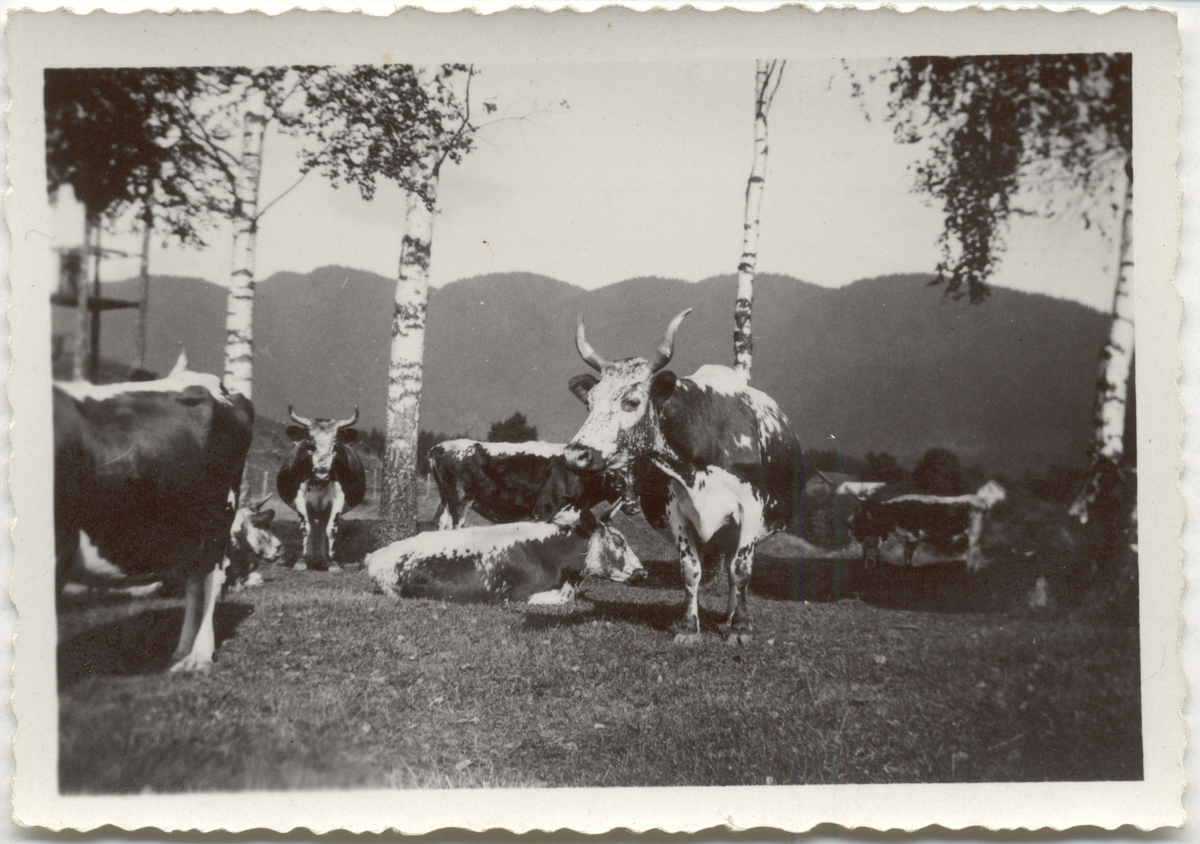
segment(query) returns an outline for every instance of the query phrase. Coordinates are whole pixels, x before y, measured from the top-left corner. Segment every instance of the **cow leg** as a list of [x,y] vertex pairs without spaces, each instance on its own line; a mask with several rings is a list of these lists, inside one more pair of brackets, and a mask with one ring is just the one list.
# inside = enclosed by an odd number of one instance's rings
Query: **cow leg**
[[307,482],[301,484],[297,492],[296,497],[292,505],[298,514],[301,533],[301,556],[294,566],[298,570],[305,570],[312,554],[311,541],[311,522],[307,506]]
[[334,497],[326,526],[326,550],[329,562],[329,572],[341,572],[341,567],[336,563],[335,552],[335,540],[340,530],[341,515],[345,507],[345,495],[340,483],[336,483],[334,489]]
[[435,520],[438,530],[449,530],[454,528],[454,518],[449,508],[444,500],[439,502],[435,516]]
[[184,625],[179,644],[173,657],[171,672],[188,672],[207,669],[211,667],[215,644],[213,621],[215,607],[225,575],[227,560],[221,565],[215,567],[206,574],[190,573],[187,578],[185,614]]
[[983,510],[976,508],[972,508],[967,531],[968,546],[966,560],[967,570],[973,572],[978,571],[983,565],[982,553],[979,546],[983,520]]
[[729,559],[728,573],[729,587],[725,630],[727,645],[749,644],[752,638],[752,626],[746,600],[746,591],[752,574],[753,556],[758,539],[762,535],[764,526],[764,515],[761,503],[756,499],[743,505],[737,550]]
[[699,585],[702,571],[701,560],[693,530],[681,510],[676,495],[672,492],[667,509],[668,519],[680,553],[680,564],[686,592],[686,604],[685,613],[674,639],[675,644],[688,645],[695,644],[701,641],[700,623],[698,608]]

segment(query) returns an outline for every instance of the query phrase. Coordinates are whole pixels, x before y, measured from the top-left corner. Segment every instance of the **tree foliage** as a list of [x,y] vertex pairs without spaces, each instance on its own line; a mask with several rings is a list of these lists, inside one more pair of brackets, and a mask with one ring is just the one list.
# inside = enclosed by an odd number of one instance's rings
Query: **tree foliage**
[[883,75],[889,80],[887,114],[899,142],[927,146],[928,154],[916,167],[916,189],[943,203],[945,226],[939,241],[941,252],[936,278],[951,296],[967,295],[975,303],[987,297],[989,281],[1005,245],[1004,239],[1011,216],[1038,213],[1052,215],[1075,209],[1086,225],[1116,223],[1122,199],[1121,173],[1131,179],[1132,121],[1131,54],[1067,54],[1017,56],[920,56],[901,59]]
[[911,478],[913,486],[918,492],[933,495],[952,496],[967,493],[967,481],[957,455],[945,448],[932,448],[927,451],[914,470]]
[[536,440],[538,436],[537,427],[529,424],[524,414],[517,412],[505,420],[492,423],[487,436],[488,442],[523,442]]
[[862,475],[864,481],[895,483],[904,479],[906,472],[893,455],[887,452],[868,452],[864,460]]
[[[344,183],[356,186],[365,200],[373,199],[380,181],[397,184],[404,191],[418,194],[431,206],[436,198],[428,195],[429,182],[423,158],[429,149],[436,150],[432,164],[435,175],[446,160],[457,163],[473,148],[476,127],[471,114],[470,85],[476,71],[467,64],[444,64],[429,70],[412,65],[392,64],[321,69],[306,80],[308,133],[318,141],[308,155],[304,167],[322,171],[334,186]],[[485,113],[495,110],[494,103],[484,102]]]

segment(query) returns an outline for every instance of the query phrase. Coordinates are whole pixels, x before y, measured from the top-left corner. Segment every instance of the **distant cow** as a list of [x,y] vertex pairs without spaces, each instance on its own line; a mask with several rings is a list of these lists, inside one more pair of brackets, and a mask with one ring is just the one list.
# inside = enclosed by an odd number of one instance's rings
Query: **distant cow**
[[568,505],[583,510],[621,498],[621,490],[610,476],[581,477],[569,469],[563,456],[564,445],[544,442],[483,442],[467,439],[456,439],[437,444],[430,450],[429,465],[441,498],[437,514],[438,527],[442,530],[461,528],[470,506],[491,522],[547,521]]
[[752,635],[746,597],[755,546],[761,539],[789,525],[798,507],[803,486],[800,449],[786,417],[771,397],[749,386],[743,374],[724,366],[706,365],[684,379],[664,369],[672,357],[675,333],[690,309],[677,315],[669,324],[657,352],[649,360],[635,357],[611,362],[599,356],[586,340],[582,317],[577,326],[576,346],[582,359],[601,374],[573,377],[570,388],[590,408],[587,420],[564,451],[569,466],[585,477],[604,470],[623,474],[627,486],[638,494],[646,518],[657,527],[669,526],[676,540],[687,597],[685,613],[675,641],[684,645],[700,639],[698,595],[703,562],[714,566],[726,561],[729,589],[724,631],[727,643],[748,643]]
[[523,522],[421,533],[373,552],[366,557],[367,572],[385,594],[403,597],[425,597],[461,601],[524,601],[547,590],[558,589],[563,599],[583,577],[596,576],[620,582],[635,582],[645,577],[645,570],[621,534],[589,511],[567,508],[555,515],[553,522]]
[[183,624],[171,671],[188,671],[209,668],[214,650],[213,612],[224,577],[222,562],[226,553],[253,422],[253,404],[242,395],[228,393],[216,376],[188,371],[183,354],[167,378],[103,385],[75,382],[54,384],[56,578],[60,591],[68,581],[89,584],[147,584],[176,573],[185,579],[186,604]]
[[360,459],[350,444],[358,438],[353,426],[358,420],[358,407],[351,417],[343,420],[310,419],[296,415],[289,405],[289,417],[298,424],[287,427],[287,436],[296,443],[283,460],[277,476],[277,489],[281,498],[299,514],[302,537],[302,558],[297,567],[339,570],[334,560],[336,540],[342,515],[362,502],[365,494],[365,472]]
[[950,552],[955,544],[966,538],[966,566],[973,572],[984,565],[979,543],[984,515],[993,505],[1004,498],[1004,492],[996,483],[984,487],[977,494],[947,497],[917,494],[904,495],[884,501],[868,500],[851,520],[851,533],[862,545],[864,566],[870,567],[877,564],[881,543],[891,535],[904,542],[904,563],[911,566],[918,544],[926,541],[941,551]]
[[256,503],[237,510],[230,531],[230,542],[227,554],[228,563],[226,567],[226,588],[234,591],[262,584],[262,577],[257,570],[262,562],[273,563],[282,557],[282,543],[270,530],[275,513],[273,509],[262,509],[268,499],[264,499]]

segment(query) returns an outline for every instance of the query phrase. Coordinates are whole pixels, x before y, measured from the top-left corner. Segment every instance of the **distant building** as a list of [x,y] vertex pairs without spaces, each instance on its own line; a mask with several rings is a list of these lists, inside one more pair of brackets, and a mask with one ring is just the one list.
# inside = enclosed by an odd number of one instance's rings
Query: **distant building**
[[848,474],[819,471],[809,476],[805,484],[805,494],[833,497],[841,485],[848,482],[857,482],[857,477]]
[[851,496],[860,500],[864,500],[872,495],[887,484],[884,482],[854,481],[845,481],[836,488],[836,495],[841,496]]

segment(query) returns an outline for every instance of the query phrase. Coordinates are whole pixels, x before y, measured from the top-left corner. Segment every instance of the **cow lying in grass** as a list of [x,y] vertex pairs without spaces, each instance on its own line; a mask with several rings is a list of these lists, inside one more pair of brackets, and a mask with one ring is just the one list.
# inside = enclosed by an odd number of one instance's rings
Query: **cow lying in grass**
[[283,556],[283,544],[270,530],[275,513],[273,509],[262,510],[267,498],[259,502],[239,509],[236,514],[230,530],[230,541],[226,559],[226,588],[231,591],[239,591],[245,588],[261,585],[262,577],[257,570],[262,562],[273,563]]
[[969,571],[977,571],[984,565],[980,544],[984,515],[993,505],[1005,497],[1004,489],[989,483],[976,494],[949,497],[919,494],[902,495],[885,501],[867,500],[851,521],[851,533],[862,545],[864,567],[877,565],[882,542],[892,535],[904,542],[904,563],[911,566],[917,546],[926,541],[940,551],[950,551],[956,543],[966,540],[965,562]]
[[[606,518],[597,519],[591,511],[568,508],[558,513],[551,522],[524,522],[421,533],[370,553],[365,560],[367,572],[385,594],[401,597],[425,597],[461,601],[522,601],[549,590],[559,590],[561,601],[569,600],[573,592],[563,587],[593,575],[619,582],[635,582],[646,576],[642,565],[622,535],[610,526]],[[544,595],[538,602],[549,602]]]

